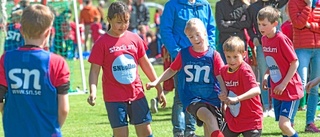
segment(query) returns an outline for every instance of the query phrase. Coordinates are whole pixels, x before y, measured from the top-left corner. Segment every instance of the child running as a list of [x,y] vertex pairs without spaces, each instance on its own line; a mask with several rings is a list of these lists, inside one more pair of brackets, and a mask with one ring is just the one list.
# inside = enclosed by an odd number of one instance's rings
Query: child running
[[189,39],[192,44],[189,48],[185,48],[181,50],[174,61],[169,68],[165,70],[163,74],[157,79],[152,82],[147,83],[147,89],[154,87],[178,73],[179,81],[177,84],[178,88],[178,93],[184,110],[194,116],[197,120],[197,125],[200,126],[204,125],[204,133],[206,137],[210,136],[213,137],[223,137],[222,133],[219,129],[222,123],[222,114],[219,109],[220,109],[220,102],[218,95],[220,92],[220,88],[219,83],[224,85],[221,77],[219,73],[220,68],[224,65],[219,53],[213,49],[209,47],[206,28],[201,20],[197,18],[191,18],[187,23],[184,31],[186,35]]
[[298,137],[298,134],[295,130],[291,125],[290,119],[294,119],[297,110],[296,105],[299,101],[299,99],[303,97],[304,93],[301,79],[297,72],[297,69],[299,64],[298,59],[296,54],[291,40],[285,35],[281,31],[277,30],[278,22],[280,16],[280,12],[276,9],[270,6],[267,6],[259,11],[257,16],[258,26],[259,30],[263,36],[262,41],[263,51],[268,68],[264,76],[263,84],[263,88],[267,89],[268,81],[268,76],[270,76],[271,95],[274,100],[274,107],[275,117],[276,121],[279,121],[279,128],[281,129],[283,137]]
[[[152,118],[144,92],[142,83],[138,73],[138,66],[140,66],[148,78],[153,82],[157,78],[156,73],[148,59],[145,52],[145,48],[146,46],[141,38],[137,34],[127,31],[130,17],[130,11],[125,3],[118,1],[113,3],[109,6],[107,19],[111,27],[106,34],[102,35],[95,43],[92,49],[92,52],[88,60],[91,64],[89,76],[90,92],[88,99],[88,103],[93,106],[95,104],[98,79],[101,67],[103,72],[102,80],[103,82],[103,96],[110,124],[113,130],[113,136],[118,137],[128,137],[129,133],[127,116],[130,118],[129,122],[135,126],[137,137],[151,137],[153,136],[150,124]],[[160,104],[164,107],[166,106],[166,100],[161,88],[161,85],[156,85]]]
[[260,101],[260,90],[259,85],[256,81],[255,75],[252,70],[250,65],[249,65],[243,60],[246,54],[245,47],[245,43],[240,38],[236,36],[232,36],[225,41],[223,45],[223,49],[226,59],[227,65],[222,68],[220,72],[223,79],[226,85],[228,93],[220,93],[219,98],[228,106],[225,111],[225,118],[227,125],[223,130],[223,134],[227,137],[237,137],[241,134],[245,137],[257,137],[261,136],[262,127],[263,115],[262,105]]

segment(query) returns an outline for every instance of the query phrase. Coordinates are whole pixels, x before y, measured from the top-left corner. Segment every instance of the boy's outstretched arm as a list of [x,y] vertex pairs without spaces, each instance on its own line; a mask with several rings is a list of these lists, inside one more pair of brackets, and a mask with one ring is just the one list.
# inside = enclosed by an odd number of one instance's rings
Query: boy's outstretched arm
[[318,77],[316,78],[311,81],[309,81],[305,87],[305,90],[308,92],[306,93],[310,93],[311,88],[315,86],[319,83],[320,83],[320,77]]
[[229,98],[225,101],[227,105],[231,104],[235,104],[241,101],[249,99],[260,94],[261,92],[260,87],[258,86],[256,87],[254,87],[249,90],[246,92],[236,97],[227,97]]
[[281,95],[284,90],[285,89],[287,85],[290,81],[296,72],[299,65],[299,64],[298,60],[295,60],[291,62],[290,65],[289,69],[286,75],[280,84],[275,87],[273,91],[276,94]]
[[89,74],[89,82],[90,94],[87,100],[88,103],[92,106],[94,106],[95,105],[96,95],[97,86],[99,73],[100,73],[101,66],[96,64],[93,64],[92,62]]
[[[141,67],[141,68],[146,75],[150,81],[155,81],[157,79],[157,75],[152,65],[149,61],[147,56],[145,55],[138,60],[139,64]],[[158,91],[157,96],[162,107],[165,107],[167,102],[166,103],[166,99],[161,86],[159,83],[156,85],[155,86],[157,90]],[[148,90],[148,87],[147,88]]]

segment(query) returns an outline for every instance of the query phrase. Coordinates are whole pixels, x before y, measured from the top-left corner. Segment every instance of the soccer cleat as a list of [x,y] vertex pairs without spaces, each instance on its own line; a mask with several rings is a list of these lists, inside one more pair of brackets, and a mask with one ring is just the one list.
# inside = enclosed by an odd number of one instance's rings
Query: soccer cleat
[[150,100],[151,108],[150,107],[151,113],[157,113],[158,111],[157,105],[157,101],[156,98],[154,98]]
[[311,123],[307,125],[305,129],[305,132],[308,132],[319,133],[320,131],[316,126],[314,123]]
[[268,117],[270,117],[274,118],[275,116],[274,109],[271,109],[267,111],[268,115]]

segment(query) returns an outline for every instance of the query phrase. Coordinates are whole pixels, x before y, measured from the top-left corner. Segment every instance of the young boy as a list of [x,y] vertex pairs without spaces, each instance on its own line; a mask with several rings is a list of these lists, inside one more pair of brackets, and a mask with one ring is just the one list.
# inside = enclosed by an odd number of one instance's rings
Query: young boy
[[295,54],[291,40],[280,31],[277,30],[278,21],[280,17],[280,12],[272,7],[268,6],[259,11],[257,17],[258,24],[259,30],[263,36],[262,41],[263,51],[268,68],[264,76],[263,87],[266,88],[267,86],[267,79],[269,75],[270,77],[271,95],[274,99],[274,108],[276,119],[276,121],[279,121],[279,127],[281,130],[284,137],[298,137],[298,133],[295,131],[291,125],[290,119],[294,119],[296,113],[295,108],[296,104],[299,99],[303,97],[303,88],[301,80],[297,72],[297,68],[299,63],[296,54]]
[[26,45],[14,50],[6,52],[1,58],[0,63],[0,109],[3,114],[3,120],[4,136],[13,137],[23,136],[52,137],[62,137],[61,128],[66,118],[69,111],[68,95],[69,83],[69,77],[70,73],[66,61],[60,56],[53,54],[42,49],[47,43],[54,17],[54,15],[48,7],[39,4],[35,4],[25,8],[22,15],[21,22],[21,33],[25,40]]
[[252,70],[250,65],[245,62],[244,58],[246,54],[244,41],[236,36],[232,36],[225,41],[223,45],[223,49],[226,59],[228,65],[224,66],[220,71],[222,78],[225,82],[228,93],[220,93],[219,97],[227,106],[225,113],[225,118],[227,125],[223,131],[223,134],[228,137],[236,137],[241,134],[245,137],[257,136],[261,136],[263,115],[262,105],[260,101],[260,90],[259,85],[256,81],[255,75]]
[[12,22],[8,24],[7,29],[7,35],[4,46],[4,51],[7,51],[16,49],[24,45],[24,41],[23,36],[22,36],[20,31],[21,27],[20,21],[22,13],[22,10],[17,10],[12,13],[12,17],[11,18]]
[[219,72],[220,69],[224,64],[218,52],[211,48],[209,48],[209,45],[205,26],[201,20],[196,18],[191,18],[187,23],[184,31],[186,35],[189,39],[192,44],[189,48],[184,48],[178,53],[177,57],[171,65],[159,78],[152,82],[147,84],[147,90],[170,78],[177,73],[179,78],[179,83],[177,83],[178,89],[178,93],[184,110],[188,112],[194,116],[197,120],[197,125],[200,126],[204,125],[204,132],[205,136],[218,137],[223,137],[223,135],[219,128],[221,125],[222,115],[219,110],[220,106],[220,101],[218,97],[220,90],[219,84],[224,85]]
[[[143,71],[150,80],[154,80],[157,78],[156,73],[145,53],[145,44],[139,36],[127,30],[129,25],[130,11],[125,3],[118,1],[112,3],[108,9],[108,21],[111,27],[110,28],[105,35],[101,36],[95,43],[92,49],[92,55],[91,53],[88,61],[92,64],[91,65],[89,76],[90,92],[88,99],[88,103],[93,106],[95,103],[97,88],[97,83],[101,67],[103,71],[102,81],[103,79],[103,95],[108,116],[113,132],[113,136],[118,137],[129,137],[128,121],[127,118],[131,118],[129,122],[135,126],[137,136],[146,137],[153,137],[150,124],[151,120],[151,115],[144,92],[142,83],[138,73],[139,71],[138,66],[140,66]],[[157,85],[158,96],[160,104],[165,108],[166,100],[160,85]]]

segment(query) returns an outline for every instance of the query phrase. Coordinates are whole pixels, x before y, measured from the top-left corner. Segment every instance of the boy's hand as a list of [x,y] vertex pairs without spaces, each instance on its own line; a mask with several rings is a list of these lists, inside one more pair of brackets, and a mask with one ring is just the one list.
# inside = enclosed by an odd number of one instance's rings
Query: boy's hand
[[159,103],[160,103],[162,108],[165,108],[167,103],[166,98],[163,92],[160,93],[162,94],[158,94]]
[[263,79],[262,84],[262,89],[264,90],[268,90],[269,89],[268,86],[268,80],[267,79]]
[[94,106],[95,105],[96,95],[93,95],[91,93],[87,99],[87,102],[92,106]]
[[149,90],[154,87],[156,87],[157,84],[154,82],[150,82],[146,84],[146,89]]
[[228,97],[228,93],[227,92],[223,92],[223,91],[218,95],[220,96],[218,96],[220,100],[224,102],[224,100],[225,102]]
[[281,95],[285,89],[286,87],[286,85],[281,83],[282,84],[277,85],[274,89],[273,92],[277,95]]
[[229,97],[225,100],[225,104],[228,105],[233,105],[238,103],[239,101],[238,97]]

